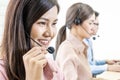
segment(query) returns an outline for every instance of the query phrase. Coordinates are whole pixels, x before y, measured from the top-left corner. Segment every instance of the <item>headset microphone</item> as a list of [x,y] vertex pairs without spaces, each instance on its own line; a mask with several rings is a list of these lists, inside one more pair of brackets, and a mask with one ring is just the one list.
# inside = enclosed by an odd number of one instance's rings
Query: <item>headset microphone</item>
[[53,52],[54,54],[54,50],[55,51],[53,47],[48,47],[47,51],[52,54]]
[[[48,47],[47,51],[51,54],[53,54],[55,50],[54,49],[53,47]],[[28,37],[33,41],[40,46],[41,46],[39,43],[32,38],[27,34]]]
[[93,40],[96,40],[96,37],[93,37]]
[[[94,35],[93,40],[96,40],[96,37]],[[98,34],[97,37],[100,37]]]
[[[98,35],[93,37],[92,36],[93,40],[96,40],[97,37],[101,37]],[[82,29],[88,33],[90,35],[91,35],[86,29],[82,27]]]
[[91,35],[85,28],[81,26],[82,29],[91,36]]

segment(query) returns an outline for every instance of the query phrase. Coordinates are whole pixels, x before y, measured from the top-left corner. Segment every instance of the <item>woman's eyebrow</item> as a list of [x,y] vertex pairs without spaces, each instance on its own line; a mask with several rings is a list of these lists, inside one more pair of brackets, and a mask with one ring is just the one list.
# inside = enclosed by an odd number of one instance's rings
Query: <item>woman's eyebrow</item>
[[[46,21],[49,21],[49,19],[45,18],[39,18],[44,20]],[[59,20],[57,19],[54,20],[55,22]]]

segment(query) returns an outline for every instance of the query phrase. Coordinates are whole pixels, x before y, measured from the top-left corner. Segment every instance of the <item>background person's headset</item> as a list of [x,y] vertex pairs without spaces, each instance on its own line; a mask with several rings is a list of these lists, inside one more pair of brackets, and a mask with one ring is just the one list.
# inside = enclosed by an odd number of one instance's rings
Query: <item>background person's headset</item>
[[79,25],[81,24],[81,20],[79,16],[80,10],[81,9],[78,9],[77,14],[77,15],[74,20],[74,24]]
[[[78,8],[77,15],[74,20],[74,24],[76,25],[80,25],[81,24],[81,20],[79,16],[80,12],[80,8],[79,10]],[[88,34],[90,34],[87,30],[82,27]],[[93,40],[96,40],[96,37],[94,35]],[[98,34],[97,37],[100,37]]]
[[[74,20],[74,24],[76,25],[80,25],[82,21],[81,20],[79,16],[80,14],[80,9],[78,9],[77,14]],[[84,31],[90,35],[91,35],[85,28],[81,26],[81,27]]]

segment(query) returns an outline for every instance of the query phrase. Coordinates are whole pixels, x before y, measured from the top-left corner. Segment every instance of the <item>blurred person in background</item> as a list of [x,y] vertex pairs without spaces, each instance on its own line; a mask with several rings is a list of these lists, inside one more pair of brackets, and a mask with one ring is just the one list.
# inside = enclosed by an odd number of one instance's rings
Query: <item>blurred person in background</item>
[[[87,38],[85,39],[84,40],[84,41],[88,47],[87,53],[88,57],[88,61],[90,65],[92,73],[93,76],[96,77],[96,75],[103,73],[105,71],[119,71],[120,73],[120,65],[114,65],[115,63],[120,62],[120,60],[95,60],[93,55],[94,55],[93,51],[93,47],[91,38]],[[99,13],[95,11],[95,14],[96,18],[94,24],[95,26],[93,30],[93,32],[94,30],[93,35],[96,35],[97,31],[98,33],[99,24],[99,20],[98,19]],[[97,39],[95,38],[97,37],[93,37],[93,40]]]
[[[93,33],[92,29],[94,28],[95,15],[94,11],[88,4],[80,3],[75,3],[70,7],[68,8],[66,16],[66,20],[65,25],[61,27],[57,36],[55,58],[56,62],[57,60],[58,65],[62,71],[65,77],[65,80],[91,80],[92,76],[92,75],[87,58],[87,47],[85,43],[84,44],[83,39],[91,37]],[[66,35],[66,31],[67,27],[70,31],[70,34],[69,32],[67,37]]]

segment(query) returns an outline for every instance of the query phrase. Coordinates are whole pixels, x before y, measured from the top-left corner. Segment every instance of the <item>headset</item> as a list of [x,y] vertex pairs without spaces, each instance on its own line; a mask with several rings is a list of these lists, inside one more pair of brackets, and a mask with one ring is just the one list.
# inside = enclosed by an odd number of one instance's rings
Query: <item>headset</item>
[[[76,18],[74,20],[74,24],[76,25],[80,25],[81,24],[81,20],[79,16],[80,10],[81,9],[78,9]],[[82,27],[89,35],[91,35],[87,30]],[[96,37],[93,37],[93,40],[96,40]],[[98,34],[97,37],[100,37]]]
[[[82,21],[81,20],[79,16],[80,15],[79,12],[80,14],[80,9],[78,9],[76,18],[74,20],[74,24],[76,25],[80,25]],[[81,27],[83,30],[91,36],[91,34],[83,27]]]
[[[25,33],[27,36],[29,38],[34,42],[41,47],[43,45],[40,44],[36,41],[25,31]],[[50,46],[51,47],[48,47],[47,51],[51,54],[53,54],[55,50],[54,48]]]
[[74,24],[79,25],[81,24],[81,20],[79,16],[80,10],[81,9],[78,9],[76,18],[74,20]]

